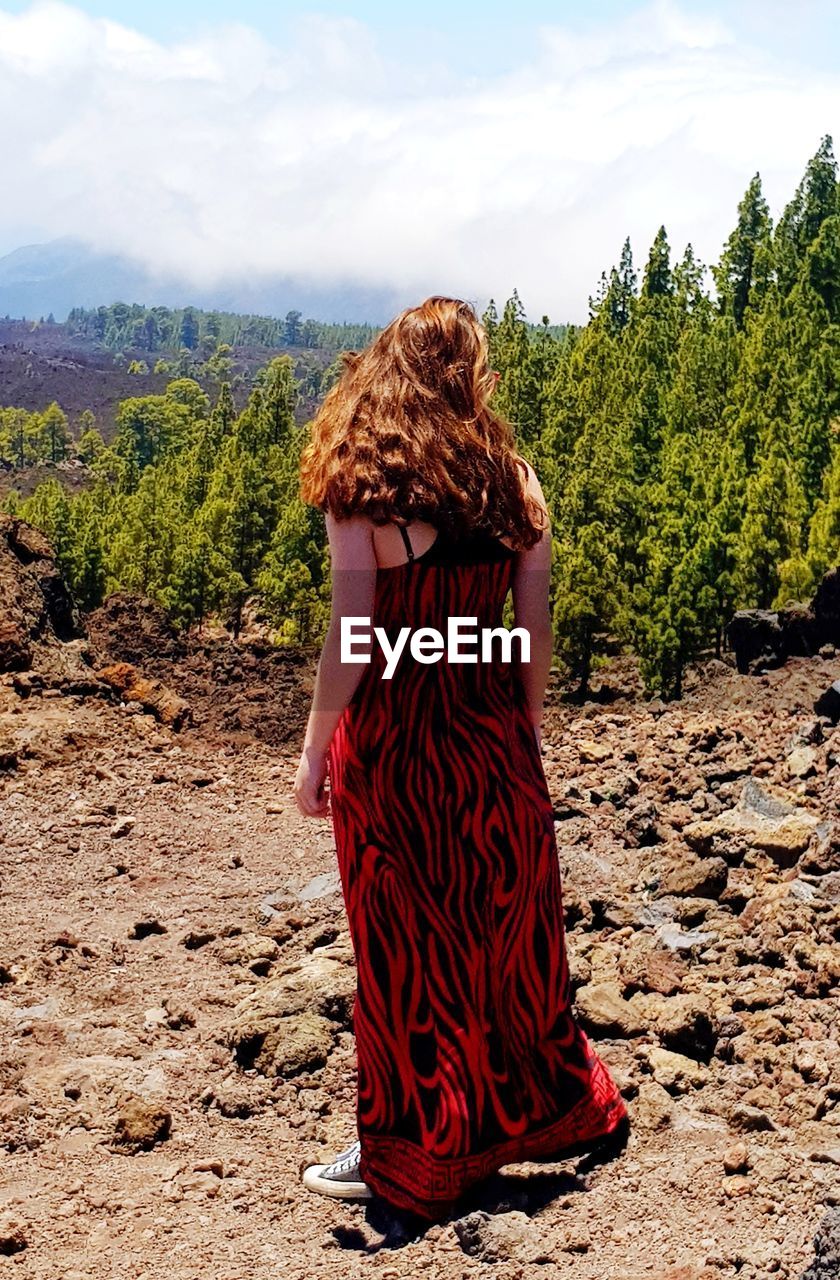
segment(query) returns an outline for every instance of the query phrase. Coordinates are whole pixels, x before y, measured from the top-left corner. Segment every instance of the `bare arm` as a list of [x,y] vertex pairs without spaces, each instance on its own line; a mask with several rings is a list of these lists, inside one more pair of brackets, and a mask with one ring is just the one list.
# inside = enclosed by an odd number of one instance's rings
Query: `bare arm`
[[549,593],[551,558],[551,534],[546,503],[540,484],[529,464],[525,491],[538,502],[545,512],[545,525],[541,537],[532,548],[517,553],[512,590],[515,625],[525,628],[530,636],[530,663],[521,663],[519,668],[537,738],[540,742],[544,700],[553,654],[553,632],[549,606]]
[[345,616],[372,617],[376,578],[376,561],[372,539],[373,525],[362,516],[336,522],[328,513],[326,520],[330,549],[332,577],[331,616],[318,667],[310,712],[294,792],[298,807],[308,816],[323,816],[328,812],[323,786],[326,775],[326,756],[335,730],[361,679],[365,668],[361,663],[342,663],[340,655],[341,620]]

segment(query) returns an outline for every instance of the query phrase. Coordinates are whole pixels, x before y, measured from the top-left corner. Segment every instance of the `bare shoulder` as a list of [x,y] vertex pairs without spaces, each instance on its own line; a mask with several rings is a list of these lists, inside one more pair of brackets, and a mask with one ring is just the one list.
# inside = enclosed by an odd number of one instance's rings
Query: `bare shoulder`
[[531,500],[540,509],[544,523],[547,529],[549,522],[549,516],[547,503],[539,480],[533,466],[524,458],[518,455],[516,461],[523,470],[523,487],[526,498]]
[[340,520],[327,511],[325,518],[331,561],[334,568],[376,568],[373,538],[374,524],[367,516],[355,515]]

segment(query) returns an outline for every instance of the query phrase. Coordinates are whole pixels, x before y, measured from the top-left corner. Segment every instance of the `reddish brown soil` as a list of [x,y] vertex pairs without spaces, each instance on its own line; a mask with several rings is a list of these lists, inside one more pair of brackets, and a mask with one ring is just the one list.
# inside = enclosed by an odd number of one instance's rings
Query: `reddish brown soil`
[[[576,1164],[512,1167],[475,1192],[459,1217],[418,1233],[380,1207],[330,1202],[302,1189],[301,1166],[343,1148],[353,1137],[354,1042],[345,1004],[334,1009],[325,1064],[267,1076],[230,1043],[240,1000],[271,987],[288,966],[351,960],[329,822],[301,819],[289,797],[312,661],[209,647],[180,653],[154,619],[147,627],[148,664],[195,704],[195,726],[176,735],[137,709],[50,691],[21,696],[9,675],[0,686],[0,1239],[0,1264],[23,1280],[273,1280],[277,1277],[557,1277],[561,1280],[797,1280],[812,1256],[812,1236],[827,1207],[840,1197],[840,1110],[837,1085],[838,1008],[808,945],[837,945],[836,874],[778,867],[756,856],[729,870],[754,901],[749,911],[693,897],[683,915],[719,932],[719,943],[674,957],[680,991],[709,1002],[721,1024],[720,1046],[692,1083],[655,1084],[649,1054],[659,1036],[593,1033],[629,1101],[634,1127],[626,1152],[587,1173]],[[827,821],[838,819],[837,736],[826,730],[809,777],[794,776],[787,752],[796,729],[808,732],[814,697],[840,673],[838,662],[813,659],[751,679],[715,662],[695,674],[683,703],[664,706],[632,696],[632,668],[620,661],[604,679],[625,696],[575,707],[552,697],[545,766],[556,805],[575,988],[582,990],[623,972],[633,947],[662,955],[643,912],[656,904],[656,878],[691,857],[680,833],[688,822],[728,808],[751,775]],[[119,1141],[134,1124],[149,1135],[149,1148]],[[781,921],[783,956],[772,956],[773,927]],[[91,628],[103,648],[107,628]]]

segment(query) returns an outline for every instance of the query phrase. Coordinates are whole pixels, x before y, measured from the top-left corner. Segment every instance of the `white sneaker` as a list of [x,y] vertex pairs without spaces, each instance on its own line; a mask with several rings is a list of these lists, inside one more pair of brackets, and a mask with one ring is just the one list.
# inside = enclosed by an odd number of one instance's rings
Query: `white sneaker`
[[373,1194],[370,1188],[359,1177],[360,1144],[357,1140],[352,1146],[342,1153],[331,1164],[307,1166],[302,1176],[303,1185],[309,1189],[335,1198],[346,1199],[371,1199]]

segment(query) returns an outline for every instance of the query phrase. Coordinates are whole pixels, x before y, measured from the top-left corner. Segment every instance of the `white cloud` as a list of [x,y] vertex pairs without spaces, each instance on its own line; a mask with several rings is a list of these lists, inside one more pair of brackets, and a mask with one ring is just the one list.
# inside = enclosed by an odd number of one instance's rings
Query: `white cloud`
[[689,16],[662,0],[587,35],[543,27],[535,60],[505,76],[459,81],[453,68],[434,71],[385,61],[370,30],[354,20],[311,17],[297,26],[293,47],[277,48],[247,27],[233,23],[168,47],[112,21],[93,19],[64,3],[39,3],[17,17],[0,11],[0,113],[4,119],[0,235],[30,223],[49,235],[72,235],[205,285],[229,278],[280,272],[323,282],[338,279],[423,293],[436,290],[502,300],[516,284],[532,316],[581,319],[601,270],[614,261],[628,233],[640,265],[661,222],[677,254],[690,239],[702,260],[714,259],[733,224],[737,202],[757,168],[776,211],[790,196],[821,136],[837,127],[840,75],[809,72],[737,41],[720,21]]

